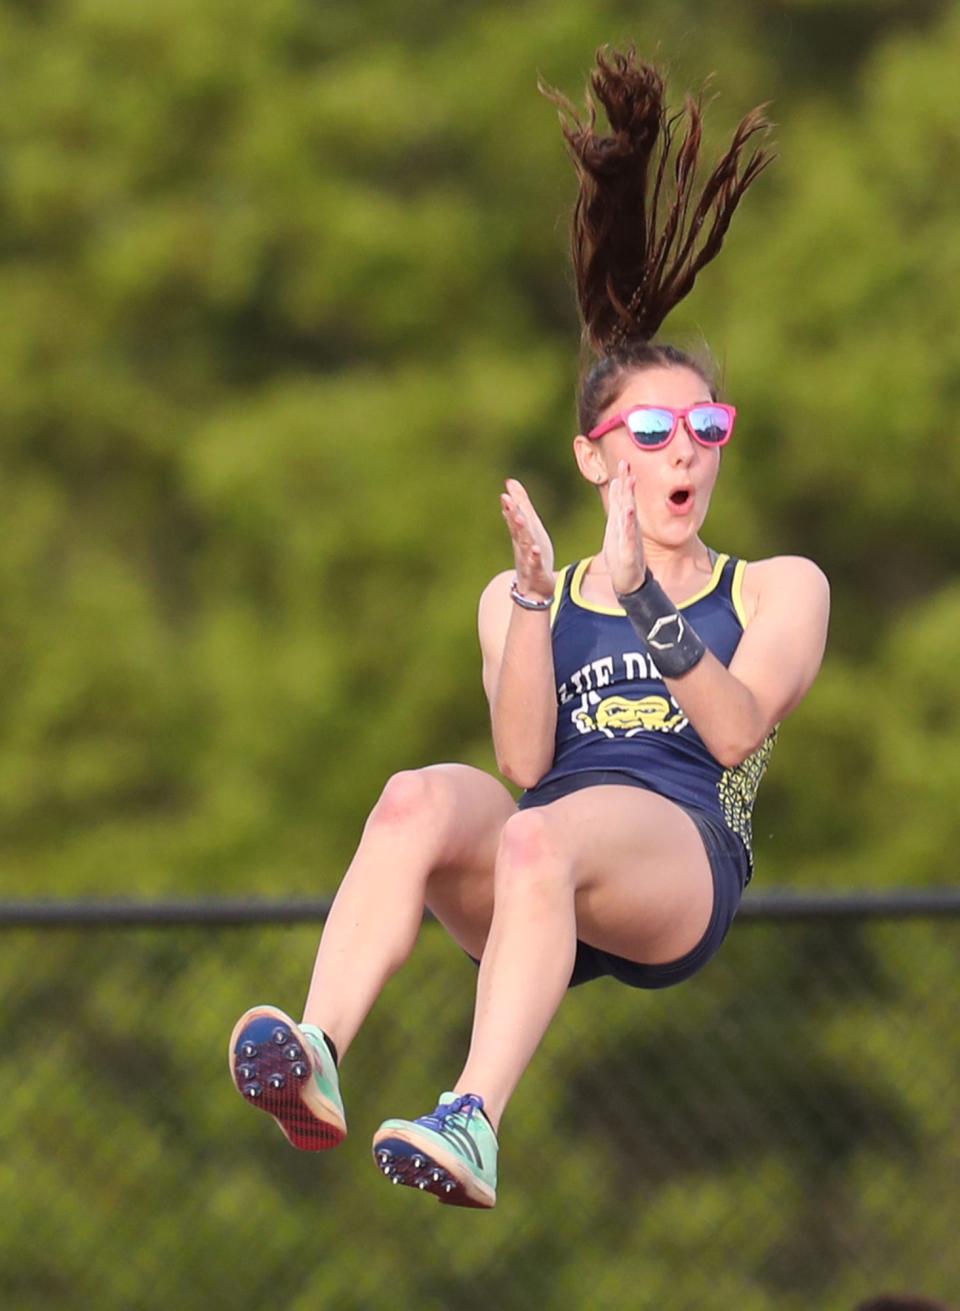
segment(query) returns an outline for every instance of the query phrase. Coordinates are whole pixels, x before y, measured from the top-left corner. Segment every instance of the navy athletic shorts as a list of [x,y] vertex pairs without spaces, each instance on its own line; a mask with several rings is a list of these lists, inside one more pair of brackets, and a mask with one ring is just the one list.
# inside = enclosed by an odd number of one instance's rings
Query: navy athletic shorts
[[[717,821],[702,812],[680,807],[696,825],[707,854],[714,884],[714,905],[706,931],[698,944],[677,960],[662,964],[644,965],[603,951],[578,940],[574,967],[569,986],[573,987],[599,977],[611,976],[630,986],[651,989],[665,988],[684,981],[699,971],[716,953],[724,940],[736,914],[743,890],[750,876],[749,860],[743,844]],[[523,794],[518,803],[520,810],[545,805],[585,787],[613,784],[646,788],[639,779],[621,771],[585,771],[555,780],[543,787]]]

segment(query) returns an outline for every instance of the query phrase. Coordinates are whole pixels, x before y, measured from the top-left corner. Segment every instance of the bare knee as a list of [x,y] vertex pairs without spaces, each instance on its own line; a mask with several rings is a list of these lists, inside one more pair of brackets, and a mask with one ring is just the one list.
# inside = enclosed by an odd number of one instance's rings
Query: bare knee
[[388,780],[368,820],[368,827],[393,829],[420,826],[429,819],[434,822],[444,814],[449,807],[449,788],[445,787],[442,780],[429,770],[400,771]]
[[548,814],[539,809],[518,812],[509,819],[502,829],[496,864],[496,893],[551,887],[558,884],[569,885],[571,880],[570,865],[559,848]]

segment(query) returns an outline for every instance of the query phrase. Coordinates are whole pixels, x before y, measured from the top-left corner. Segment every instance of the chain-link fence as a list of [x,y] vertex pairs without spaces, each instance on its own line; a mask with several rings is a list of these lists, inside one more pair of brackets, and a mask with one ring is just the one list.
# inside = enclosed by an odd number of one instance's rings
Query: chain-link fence
[[155,927],[5,925],[0,960],[6,1017],[2,1052],[0,1302],[15,1311],[245,1308],[249,1311],[391,1308],[437,1311],[632,1307],[684,1311],[850,1311],[863,1298],[894,1287],[960,1301],[960,1051],[956,1023],[960,917],[954,916],[742,919],[709,969],[676,990],[643,994],[604,980],[570,993],[503,1121],[498,1205],[493,1212],[457,1211],[407,1189],[390,1188],[371,1162],[369,1138],[383,1117],[425,1113],[459,1070],[469,1031],[474,969],[435,925],[426,925],[414,957],[388,988],[343,1065],[351,1135],[337,1153],[295,1153],[270,1121],[243,1104],[226,1073],[226,1042],[237,1013],[261,1000],[299,1011],[319,924]]

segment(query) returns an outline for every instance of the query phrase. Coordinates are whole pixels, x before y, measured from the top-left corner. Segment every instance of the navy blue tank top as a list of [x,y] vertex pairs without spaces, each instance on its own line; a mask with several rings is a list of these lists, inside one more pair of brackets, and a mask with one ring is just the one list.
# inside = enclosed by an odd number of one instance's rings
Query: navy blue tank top
[[[737,767],[724,767],[712,755],[669,692],[647,648],[620,607],[606,607],[584,600],[580,586],[590,558],[564,569],[558,578],[551,621],[558,710],[553,766],[536,787],[582,771],[613,770],[631,774],[649,788],[684,807],[710,815],[741,841],[752,864],[751,818],[754,800],[774,743],[775,729],[758,750]],[[745,562],[719,554],[707,587],[680,606],[707,647],[724,665],[728,666],[744,630],[744,615],[741,591]]]

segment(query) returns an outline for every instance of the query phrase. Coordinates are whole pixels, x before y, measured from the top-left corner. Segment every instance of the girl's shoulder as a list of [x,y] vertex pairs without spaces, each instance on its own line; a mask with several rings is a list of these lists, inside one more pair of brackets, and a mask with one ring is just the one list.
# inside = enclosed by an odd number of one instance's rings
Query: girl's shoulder
[[815,562],[803,556],[784,555],[745,563],[742,582],[742,597],[747,623],[753,618],[765,601],[775,598],[779,601],[789,601],[802,607],[807,605],[819,607],[829,604],[829,583],[825,574]]
[[484,588],[479,599],[478,614],[478,623],[482,642],[486,641],[489,636],[498,633],[504,637],[513,603],[510,596],[510,587],[516,575],[514,569],[498,572]]
[[505,608],[509,611],[510,603],[510,587],[516,575],[514,568],[498,572],[486,585],[481,594],[479,604],[481,612],[492,607],[496,609]]

